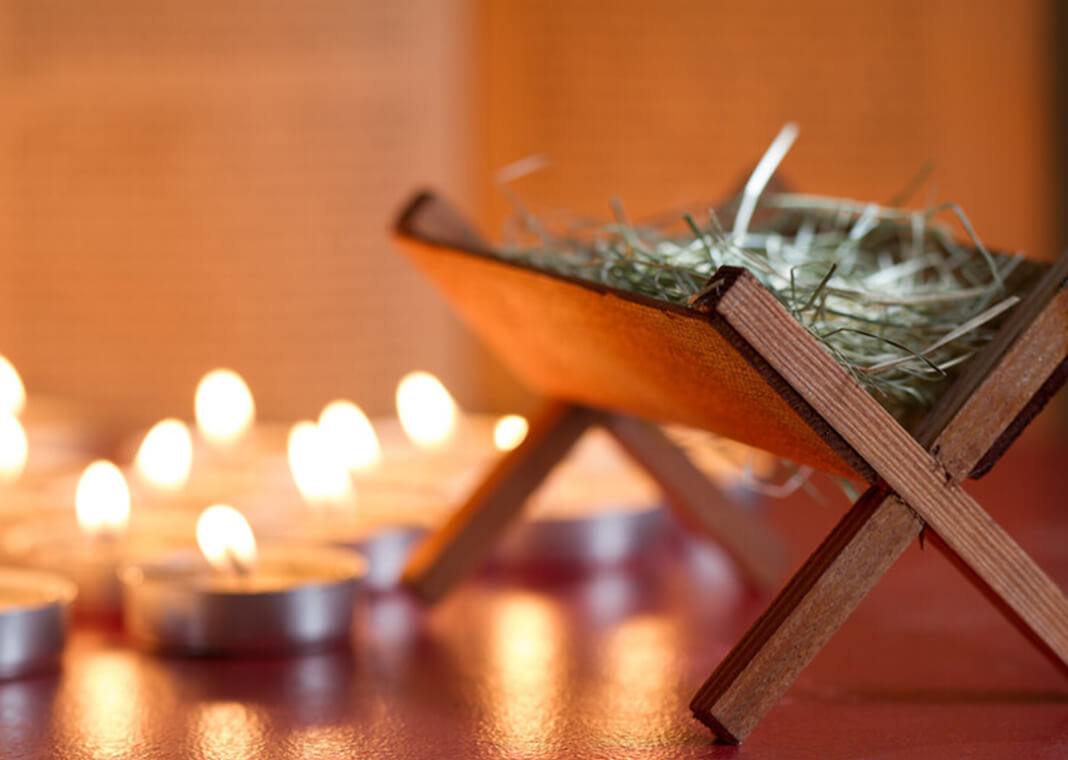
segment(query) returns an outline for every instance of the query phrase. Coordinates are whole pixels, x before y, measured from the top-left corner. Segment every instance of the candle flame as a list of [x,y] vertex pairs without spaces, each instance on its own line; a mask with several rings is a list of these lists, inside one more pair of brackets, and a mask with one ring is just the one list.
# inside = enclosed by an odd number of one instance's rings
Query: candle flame
[[151,428],[145,437],[137,453],[136,464],[141,477],[156,488],[171,491],[180,490],[187,482],[191,471],[193,455],[193,445],[190,432],[186,424],[176,419],[164,419]]
[[442,383],[434,376],[425,372],[412,372],[400,380],[396,393],[396,404],[398,416],[405,433],[414,444],[423,448],[435,448],[450,438],[454,431],[458,412],[457,404]]
[[294,480],[305,501],[316,506],[342,502],[352,495],[352,484],[346,464],[315,423],[303,420],[292,427],[288,439],[288,458]]
[[26,434],[22,425],[16,417],[0,412],[0,483],[7,482],[12,482],[18,479],[25,467],[28,453],[28,443]]
[[252,425],[255,415],[254,401],[248,386],[239,374],[229,369],[215,369],[204,375],[197,387],[195,397],[195,412],[198,429],[211,442],[220,446],[230,446],[237,442]]
[[24,407],[26,398],[24,386],[18,372],[8,359],[0,355],[0,413],[16,416],[20,414]]
[[205,509],[198,519],[196,530],[197,543],[204,556],[215,570],[219,572],[243,575],[251,571],[256,562],[257,554],[256,542],[251,527],[245,518],[239,511],[228,505],[216,504]]
[[121,471],[113,463],[103,460],[97,460],[90,464],[83,473],[77,485],[75,504],[77,520],[83,529],[92,536],[111,535],[124,531],[129,521],[130,507],[130,492]]
[[527,436],[529,429],[529,425],[525,417],[518,415],[510,414],[502,417],[496,422],[493,433],[495,447],[500,451],[510,451],[519,446]]
[[380,460],[381,448],[373,426],[362,410],[350,401],[341,400],[331,402],[322,410],[318,422],[318,427],[326,446],[336,452],[346,466],[355,470],[365,470],[371,468]]

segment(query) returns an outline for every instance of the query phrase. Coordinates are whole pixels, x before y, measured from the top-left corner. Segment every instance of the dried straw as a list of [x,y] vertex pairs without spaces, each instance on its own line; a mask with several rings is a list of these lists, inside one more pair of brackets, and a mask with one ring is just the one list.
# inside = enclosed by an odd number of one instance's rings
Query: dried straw
[[[896,417],[907,424],[918,409],[929,407],[948,384],[945,380],[993,336],[996,320],[1020,300],[1012,291],[1035,268],[1019,257],[991,253],[980,242],[963,211],[953,203],[915,211],[901,206],[904,196],[887,205],[796,193],[766,192],[767,185],[798,133],[795,125],[787,125],[762,158],[740,197],[725,208],[678,215],[666,223],[630,223],[618,202],[613,203],[614,220],[608,224],[570,220],[563,230],[551,231],[546,223],[517,205],[528,242],[505,247],[500,254],[534,266],[678,304],[689,303],[721,265],[743,266],[752,272],[814,337]],[[962,244],[948,220],[955,221],[970,244]],[[729,233],[720,217],[734,214]]]

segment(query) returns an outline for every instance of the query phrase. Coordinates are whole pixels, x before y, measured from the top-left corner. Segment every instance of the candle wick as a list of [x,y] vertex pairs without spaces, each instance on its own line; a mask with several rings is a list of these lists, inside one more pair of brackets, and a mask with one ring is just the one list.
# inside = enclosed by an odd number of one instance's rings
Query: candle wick
[[100,547],[110,547],[117,543],[117,539],[118,531],[109,525],[105,525],[98,528],[92,535],[92,540]]
[[248,575],[250,571],[250,567],[231,547],[227,546],[224,550],[225,557],[231,573],[239,577],[244,577]]

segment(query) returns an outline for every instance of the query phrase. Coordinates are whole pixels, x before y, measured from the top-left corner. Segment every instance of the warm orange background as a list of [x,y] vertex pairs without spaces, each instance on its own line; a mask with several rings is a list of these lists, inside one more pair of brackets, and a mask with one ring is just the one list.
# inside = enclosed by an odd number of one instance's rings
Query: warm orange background
[[1044,2],[702,2],[615,0],[534,1],[264,2],[146,4],[130,0],[0,0],[0,351],[16,361],[32,390],[68,393],[133,423],[165,414],[189,415],[195,378],[211,365],[228,364],[248,376],[263,413],[272,417],[308,416],[333,396],[348,395],[377,413],[388,409],[395,379],[417,366],[440,372],[468,407],[520,403],[507,381],[388,243],[387,222],[406,191],[423,182],[444,187],[492,231],[508,210],[490,182],[493,169],[530,153],[547,153],[555,167],[517,186],[542,207],[602,212],[615,194],[634,215],[717,196],[739,181],[784,122],[798,120],[803,133],[783,169],[804,190],[886,200],[929,159],[936,161],[935,198],[961,202],[989,244],[1049,257],[1055,248],[1050,10]]

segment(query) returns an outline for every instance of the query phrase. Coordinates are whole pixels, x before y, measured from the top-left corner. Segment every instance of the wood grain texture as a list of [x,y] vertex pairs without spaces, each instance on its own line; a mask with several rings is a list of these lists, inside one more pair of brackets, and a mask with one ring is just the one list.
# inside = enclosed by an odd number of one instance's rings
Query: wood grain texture
[[[774,705],[923,527],[923,521],[894,495],[874,486],[859,500],[698,692],[690,705],[696,717],[710,727],[723,742],[741,742]],[[952,398],[942,400],[957,410],[951,418],[935,410],[935,414],[949,422],[934,441],[933,450],[943,453],[942,472],[953,487],[965,478],[978,460],[1048,382],[1065,353],[1064,339],[1068,332],[1068,290],[1061,290],[1030,325],[1006,324],[1002,332],[1017,339],[1007,351],[996,341],[960,381],[973,388],[975,393],[962,405]],[[1065,605],[1063,595],[998,527],[976,506],[968,519],[979,521],[972,531],[992,542],[994,559],[979,563],[982,573],[941,539],[937,542],[1009,619],[1061,668],[1065,668]],[[1040,286],[1015,321],[1025,323],[1051,294]],[[1059,281],[1055,271],[1046,277],[1046,283]],[[1006,566],[990,569],[1001,558]]]
[[623,415],[606,415],[602,423],[629,455],[653,477],[668,499],[668,503],[677,517],[693,531],[717,543],[731,558],[743,577],[760,592],[772,592],[782,583],[788,553],[783,543],[757,514],[733,504],[655,425]]
[[543,396],[656,421],[673,422],[706,429],[796,462],[850,477],[858,475],[845,445],[836,450],[781,397],[702,314],[689,309],[583,281],[540,271],[492,257],[439,206],[445,202],[420,195],[410,204],[397,227],[398,237],[415,263],[438,288],[468,324],[526,384]]
[[598,420],[599,414],[586,408],[553,401],[532,418],[527,436],[517,448],[504,454],[463,505],[442,527],[430,534],[411,556],[404,572],[404,583],[425,601],[432,602],[442,597],[461,577],[479,564],[490,552],[503,530],[518,516],[528,497],[541,483],[556,463],[564,457],[583,433]]
[[880,486],[873,486],[859,499],[693,697],[690,706],[694,716],[714,732],[719,742],[741,743],[775,705],[861,601],[920,532],[924,524],[914,512]]

